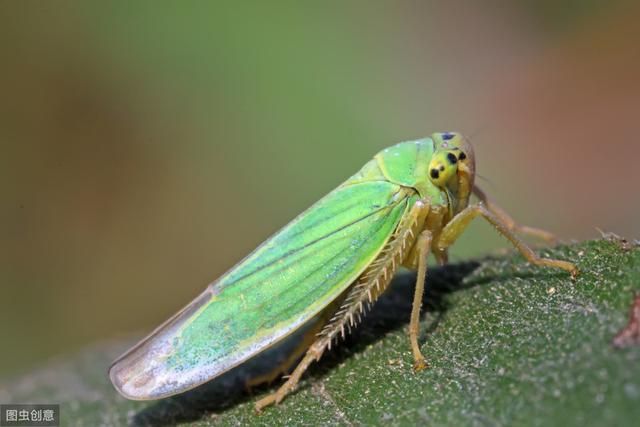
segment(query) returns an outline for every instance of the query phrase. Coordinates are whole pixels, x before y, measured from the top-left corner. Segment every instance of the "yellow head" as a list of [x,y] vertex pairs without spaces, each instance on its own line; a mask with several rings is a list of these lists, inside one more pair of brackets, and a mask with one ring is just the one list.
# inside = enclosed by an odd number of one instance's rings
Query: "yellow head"
[[434,133],[431,137],[435,144],[436,149],[429,164],[429,177],[432,183],[437,186],[448,191],[454,195],[457,202],[454,207],[456,213],[465,208],[468,204],[469,197],[472,190],[475,176],[475,158],[472,146],[461,134],[453,132],[443,132],[441,133]]

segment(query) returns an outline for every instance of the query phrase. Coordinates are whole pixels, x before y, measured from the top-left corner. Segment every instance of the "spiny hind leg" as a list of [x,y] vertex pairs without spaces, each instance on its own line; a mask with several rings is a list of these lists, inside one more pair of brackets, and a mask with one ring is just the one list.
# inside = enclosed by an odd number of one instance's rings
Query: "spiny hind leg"
[[481,203],[480,204],[469,206],[455,216],[443,229],[438,239],[436,246],[440,249],[445,249],[454,243],[457,238],[464,232],[470,221],[479,216],[483,217],[490,223],[515,246],[528,262],[538,266],[546,266],[563,269],[569,272],[574,278],[578,273],[578,269],[574,264],[566,261],[542,258],[538,257],[531,248],[514,233],[505,222],[491,212]]
[[338,307],[342,304],[348,293],[333,302],[323,311],[321,316],[309,332],[305,333],[303,343],[296,348],[296,355],[289,358],[285,363],[289,363],[283,372],[288,372],[303,353],[305,353],[304,357],[300,360],[294,370],[283,385],[279,387],[277,391],[272,393],[256,402],[255,409],[259,412],[267,406],[280,403],[288,393],[294,390],[301,378],[312,362],[320,359],[326,348],[330,348],[331,338],[324,335],[318,336],[321,332]]
[[511,216],[498,205],[481,189],[477,186],[474,185],[473,192],[484,204],[491,213],[502,222],[505,227],[511,231],[543,240],[549,244],[554,245],[558,243],[557,237],[551,232],[538,228],[518,224]]
[[290,372],[292,368],[310,346],[318,339],[318,335],[329,320],[346,295],[342,295],[326,307],[317,318],[313,320],[308,329],[302,336],[300,342],[286,359],[286,360],[267,373],[258,376],[249,380],[244,384],[248,391],[253,387],[262,384],[272,382],[281,376]]
[[303,358],[284,384],[275,392],[256,402],[255,407],[256,411],[260,411],[267,406],[274,404],[279,404],[284,398],[288,394],[295,389],[305,371],[306,371],[312,362],[319,360],[326,349],[327,345],[326,339],[324,337],[316,340],[313,345],[311,345]]
[[428,367],[426,360],[422,354],[418,343],[420,314],[426,278],[427,264],[428,256],[432,238],[431,232],[424,230],[419,236],[416,245],[418,255],[417,258],[418,269],[414,297],[412,307],[409,329],[409,334],[410,342],[414,358],[414,370],[419,371]]
[[317,335],[321,330],[327,319],[323,317],[320,319],[316,320],[313,326],[306,332],[303,335],[300,342],[286,359],[272,370],[268,372],[249,379],[245,383],[245,387],[248,392],[250,392],[252,388],[265,383],[269,384],[283,375],[288,373],[294,365],[297,360],[301,357],[313,342],[317,339]]

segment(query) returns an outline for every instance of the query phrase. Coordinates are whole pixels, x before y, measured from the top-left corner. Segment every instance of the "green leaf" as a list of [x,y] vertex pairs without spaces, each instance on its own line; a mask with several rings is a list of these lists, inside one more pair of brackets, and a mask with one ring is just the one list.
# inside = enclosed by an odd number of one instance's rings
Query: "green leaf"
[[640,417],[640,347],[617,349],[610,344],[614,335],[626,325],[633,294],[640,292],[640,251],[610,239],[542,250],[541,255],[576,261],[582,274],[574,281],[564,272],[528,266],[520,256],[489,259],[430,269],[421,343],[432,368],[414,375],[407,332],[414,276],[409,273],[401,274],[353,334],[309,370],[298,390],[279,405],[256,415],[252,408],[257,397],[275,389],[276,385],[255,390],[254,397],[244,392],[239,376],[246,367],[180,396],[156,402],[130,402],[119,396],[108,381],[106,370],[111,361],[134,341],[105,342],[13,380],[0,389],[0,403],[60,403],[63,425],[169,425],[186,422],[196,426],[225,425],[324,425],[412,425],[416,424],[447,425],[633,425]]

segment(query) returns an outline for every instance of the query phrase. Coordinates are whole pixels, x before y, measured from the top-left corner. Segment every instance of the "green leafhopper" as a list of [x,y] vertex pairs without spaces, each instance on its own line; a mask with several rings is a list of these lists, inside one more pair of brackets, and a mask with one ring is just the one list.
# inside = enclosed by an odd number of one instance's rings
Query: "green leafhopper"
[[[358,172],[275,234],[234,267],[207,287],[203,293],[118,359],[110,368],[110,379],[124,397],[138,400],[157,399],[184,392],[216,377],[278,343],[315,319],[321,319],[310,331],[311,341],[304,339],[285,364],[275,367],[268,380],[286,373],[300,360],[286,381],[276,392],[258,401],[255,409],[278,403],[295,388],[305,370],[325,352],[349,328],[355,325],[365,310],[385,289],[400,265],[417,270],[417,279],[409,328],[409,339],[417,371],[427,366],[418,344],[420,310],[426,276],[428,254],[432,252],[440,265],[447,262],[448,249],[475,217],[483,217],[511,242],[531,264],[560,268],[576,275],[577,267],[570,262],[539,258],[517,235],[526,234],[552,241],[554,236],[543,230],[519,225],[474,184],[475,160],[471,143],[458,133],[442,132],[419,140],[403,142],[381,151]],[[468,202],[473,193],[481,200],[476,205]]]

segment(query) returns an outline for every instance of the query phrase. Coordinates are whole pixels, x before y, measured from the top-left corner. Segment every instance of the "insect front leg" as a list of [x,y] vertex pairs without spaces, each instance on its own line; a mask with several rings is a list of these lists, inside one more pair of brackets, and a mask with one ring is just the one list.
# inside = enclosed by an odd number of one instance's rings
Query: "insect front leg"
[[578,269],[574,264],[566,261],[542,258],[538,257],[530,247],[516,235],[512,229],[501,219],[488,210],[481,202],[480,204],[469,206],[456,215],[444,228],[437,241],[436,246],[441,249],[445,249],[454,243],[457,238],[464,232],[470,221],[479,216],[483,217],[491,224],[515,246],[526,259],[530,263],[540,266],[546,266],[563,269],[569,272],[574,278],[578,273]]
[[429,367],[421,352],[418,344],[420,312],[426,279],[427,263],[430,245],[432,240],[432,236],[430,231],[424,230],[419,236],[416,244],[418,267],[414,297],[412,307],[410,324],[409,329],[409,337],[415,361],[414,366],[414,371],[419,371]]
[[496,217],[510,230],[526,235],[546,241],[549,245],[554,245],[558,243],[557,237],[551,232],[541,229],[518,224],[515,220],[498,205],[481,189],[477,186],[474,185],[473,192],[484,204],[489,211]]

